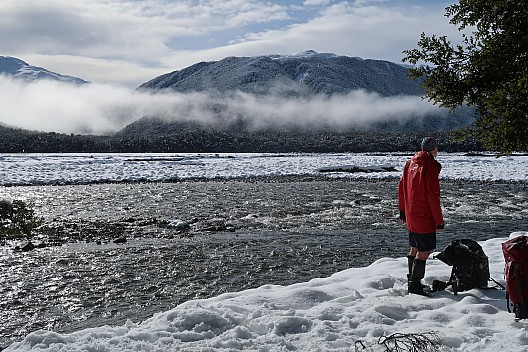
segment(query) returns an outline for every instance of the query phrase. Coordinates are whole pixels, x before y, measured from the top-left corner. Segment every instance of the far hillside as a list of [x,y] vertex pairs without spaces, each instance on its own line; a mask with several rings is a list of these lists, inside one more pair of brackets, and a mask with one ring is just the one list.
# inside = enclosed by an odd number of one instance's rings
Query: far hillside
[[[317,99],[332,108],[338,104],[343,107],[339,112],[341,120],[361,120],[361,126],[350,124],[344,129],[384,131],[434,131],[453,130],[470,125],[473,120],[473,111],[469,109],[459,109],[451,113],[446,110],[428,105],[427,111],[409,109],[409,97],[414,97],[412,104],[417,105],[424,93],[420,80],[414,80],[409,77],[408,67],[387,61],[365,59],[311,51],[293,55],[269,55],[250,57],[228,57],[219,61],[201,62],[180,70],[161,75],[141,85],[139,91],[187,94],[200,93],[212,97],[200,107],[208,115],[217,115],[218,126],[230,129],[243,129],[248,126],[253,127],[255,120],[262,120],[262,114],[268,114],[274,109],[288,111],[273,111],[275,124],[281,127],[288,124],[278,119],[302,121],[292,125],[293,129],[303,128],[304,118],[298,105],[306,104]],[[343,133],[343,126],[329,123],[336,117],[329,111],[318,115],[314,113],[309,118],[311,124],[306,129],[321,128]],[[184,109],[176,116],[172,116],[171,120],[188,120],[190,111],[198,107],[191,106]],[[385,101],[391,103],[388,111],[374,113]],[[260,106],[266,101],[276,101],[276,107]],[[255,103],[261,109],[249,110],[245,106]],[[154,116],[149,116],[151,122],[156,120]],[[237,109],[231,108],[233,104],[237,105]],[[362,91],[365,95],[355,94]],[[304,113],[312,114],[312,110]]]
[[[481,146],[471,140],[457,141],[449,133],[472,123],[472,111],[460,109],[453,113],[427,108],[427,113],[411,110],[391,111],[409,103],[401,97],[411,97],[413,102],[422,102],[423,91],[419,82],[408,78],[408,68],[394,63],[308,51],[294,55],[274,55],[251,57],[229,57],[219,61],[203,62],[155,78],[138,87],[138,91],[154,94],[179,95],[177,101],[163,116],[144,116],[126,126],[116,133],[102,136],[30,131],[0,124],[0,153],[21,153],[80,152],[91,153],[132,152],[187,153],[262,152],[276,153],[297,152],[323,153],[332,152],[409,152],[417,150],[420,139],[426,135],[438,136],[444,151],[481,151]],[[19,59],[2,57],[3,70],[24,79],[48,79],[47,70],[31,66]],[[362,105],[360,110],[352,112],[346,108],[357,104]],[[381,111],[382,117],[372,118],[372,110]],[[355,124],[340,123],[348,119],[361,121]],[[67,77],[55,73],[53,77]],[[116,111],[117,116],[127,112]],[[393,104],[386,108],[385,101]]]
[[[131,125],[115,135],[107,136],[96,136],[38,132],[0,126],[0,153],[176,153],[238,153],[261,152],[275,153],[304,152],[308,153],[349,152],[411,152],[419,149],[419,142],[425,133],[419,132],[353,131],[343,132],[321,131],[238,131],[206,129],[186,124],[178,125],[165,123],[158,121],[146,121],[142,120]],[[441,151],[452,152],[482,151],[481,145],[471,140],[456,141],[446,131],[433,134],[441,141]]]

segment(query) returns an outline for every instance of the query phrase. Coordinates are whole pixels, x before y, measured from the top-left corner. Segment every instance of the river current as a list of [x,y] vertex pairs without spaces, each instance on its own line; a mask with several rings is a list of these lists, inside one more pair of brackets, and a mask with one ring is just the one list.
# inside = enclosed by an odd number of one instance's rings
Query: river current
[[[38,329],[69,332],[90,327],[124,324],[127,319],[139,322],[188,300],[211,297],[230,291],[239,291],[267,284],[286,285],[332,274],[350,267],[365,266],[380,258],[405,256],[408,249],[405,228],[397,221],[397,180],[360,180],[305,176],[283,176],[175,182],[119,183],[87,185],[2,187],[0,193],[1,198],[23,199],[32,203],[36,213],[45,219],[45,235],[41,240],[58,244],[28,252],[15,252],[13,241],[0,247],[0,349]],[[513,231],[527,230],[528,195],[526,183],[442,181],[442,205],[447,227],[438,237],[438,249],[442,250],[452,239],[469,238],[477,240],[507,236]],[[126,243],[116,244],[113,240],[126,237]]]

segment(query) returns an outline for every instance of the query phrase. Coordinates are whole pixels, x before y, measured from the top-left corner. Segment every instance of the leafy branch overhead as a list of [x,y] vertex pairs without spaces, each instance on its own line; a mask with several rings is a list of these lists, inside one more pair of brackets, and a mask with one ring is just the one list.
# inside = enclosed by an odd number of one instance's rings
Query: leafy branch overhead
[[405,56],[404,61],[417,66],[410,69],[410,77],[422,79],[427,98],[439,105],[453,109],[466,104],[474,107],[476,116],[475,125],[462,131],[465,136],[473,136],[480,140],[486,148],[504,153],[528,150],[528,126],[526,122],[528,115],[528,2],[507,0],[488,1],[484,0],[461,0],[457,3],[446,8],[446,16],[450,18],[450,22],[463,32],[462,43],[455,45],[445,36],[422,34],[418,43],[418,48],[404,51]]

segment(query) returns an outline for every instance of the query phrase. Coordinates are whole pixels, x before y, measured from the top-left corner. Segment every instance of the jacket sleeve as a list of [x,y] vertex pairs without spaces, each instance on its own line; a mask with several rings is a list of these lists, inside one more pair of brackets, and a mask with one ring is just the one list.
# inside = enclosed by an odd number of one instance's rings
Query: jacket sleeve
[[404,187],[406,180],[406,175],[409,163],[408,161],[405,165],[398,187],[398,207],[400,212],[405,210],[405,196]]
[[440,202],[440,193],[439,174],[441,169],[441,165],[439,163],[435,163],[426,174],[426,189],[427,199],[433,216],[437,226],[444,223]]

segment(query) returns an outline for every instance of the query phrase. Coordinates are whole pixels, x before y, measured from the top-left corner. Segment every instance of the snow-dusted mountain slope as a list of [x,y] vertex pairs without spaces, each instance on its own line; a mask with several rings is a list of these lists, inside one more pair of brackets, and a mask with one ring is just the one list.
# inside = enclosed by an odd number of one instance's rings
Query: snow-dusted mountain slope
[[88,82],[80,78],[75,77],[52,72],[44,68],[34,66],[30,65],[24,61],[17,58],[5,56],[0,56],[0,75],[4,75],[16,78],[20,78],[28,81],[45,80],[43,79],[78,84],[84,84]]
[[179,92],[208,91],[224,93],[225,92],[239,91],[255,94],[266,94],[273,93],[282,95],[343,94],[360,89],[377,93],[383,96],[406,95],[424,95],[418,81],[414,81],[407,76],[408,72],[407,68],[392,62],[377,60],[367,60],[355,57],[341,56],[329,53],[318,53],[312,50],[292,55],[273,55],[249,57],[228,57],[219,61],[201,62],[180,70],[159,76],[141,85],[139,89],[172,89]]

